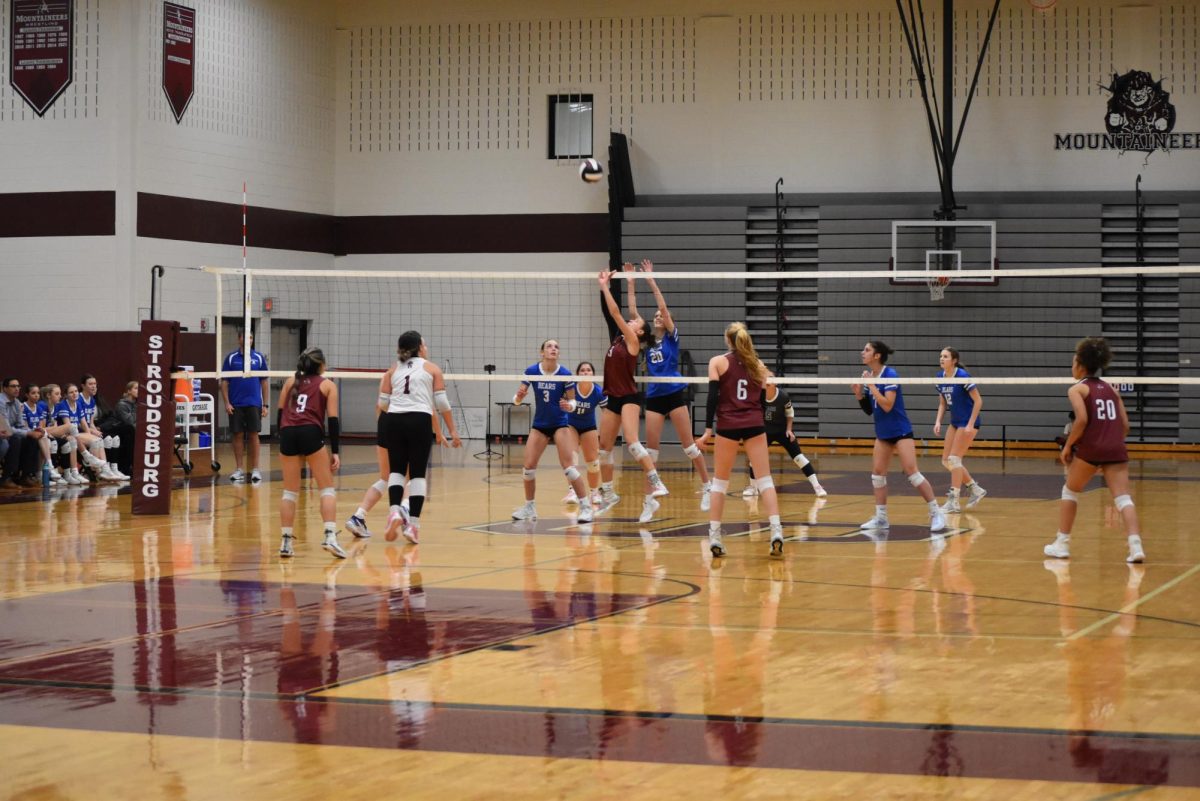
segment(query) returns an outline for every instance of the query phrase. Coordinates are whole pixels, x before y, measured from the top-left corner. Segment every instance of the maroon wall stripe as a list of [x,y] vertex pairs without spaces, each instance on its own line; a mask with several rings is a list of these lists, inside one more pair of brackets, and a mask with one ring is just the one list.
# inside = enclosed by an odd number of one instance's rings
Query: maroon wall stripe
[[[137,198],[137,236],[144,237],[237,246],[242,245],[242,208],[240,204],[211,201],[139,192]],[[336,218],[326,215],[250,206],[247,213],[248,245],[255,247],[326,253],[334,253]]]
[[111,236],[115,234],[116,193],[111,191],[65,191],[56,192],[0,193],[0,237]]
[[430,215],[390,216],[351,216],[338,218],[339,238],[338,255],[402,253],[608,252],[608,215],[604,213],[575,214]]

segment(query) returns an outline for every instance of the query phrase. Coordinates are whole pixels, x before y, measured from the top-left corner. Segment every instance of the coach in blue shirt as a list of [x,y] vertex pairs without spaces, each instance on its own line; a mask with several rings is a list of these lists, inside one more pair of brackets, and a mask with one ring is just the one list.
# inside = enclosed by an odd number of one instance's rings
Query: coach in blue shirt
[[[244,482],[247,476],[243,471],[243,455],[247,445],[246,463],[250,471],[250,480],[256,483],[262,480],[258,465],[260,441],[259,436],[260,421],[267,416],[268,383],[266,378],[226,377],[221,382],[222,394],[231,430],[236,469],[229,479],[236,483]],[[227,355],[222,364],[222,373],[241,373],[243,369],[244,333],[239,331],[238,348]],[[253,349],[253,332],[249,341],[251,347],[249,371],[267,371],[267,360],[261,353]]]

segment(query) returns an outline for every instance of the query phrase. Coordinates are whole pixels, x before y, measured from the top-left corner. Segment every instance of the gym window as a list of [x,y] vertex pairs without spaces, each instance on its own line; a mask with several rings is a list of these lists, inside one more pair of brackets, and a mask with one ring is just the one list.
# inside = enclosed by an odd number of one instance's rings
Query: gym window
[[549,96],[549,143],[548,158],[555,159],[562,158],[575,159],[592,157],[593,153],[593,94],[560,94]]

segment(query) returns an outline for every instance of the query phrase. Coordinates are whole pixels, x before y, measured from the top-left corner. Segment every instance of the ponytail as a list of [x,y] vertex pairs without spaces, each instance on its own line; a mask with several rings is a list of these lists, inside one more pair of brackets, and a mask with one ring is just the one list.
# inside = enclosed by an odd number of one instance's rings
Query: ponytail
[[398,339],[397,352],[399,361],[406,361],[415,357],[419,354],[423,340],[421,334],[414,330],[410,330],[403,333]]
[[768,375],[768,370],[756,353],[751,337],[744,323],[740,322],[733,322],[727,328],[725,334],[728,343],[742,365],[757,383],[765,385]]
[[313,347],[307,349],[299,355],[296,370],[293,377],[293,384],[289,393],[288,406],[294,406],[299,396],[299,386],[302,379],[306,376],[319,375],[326,362],[322,349]]

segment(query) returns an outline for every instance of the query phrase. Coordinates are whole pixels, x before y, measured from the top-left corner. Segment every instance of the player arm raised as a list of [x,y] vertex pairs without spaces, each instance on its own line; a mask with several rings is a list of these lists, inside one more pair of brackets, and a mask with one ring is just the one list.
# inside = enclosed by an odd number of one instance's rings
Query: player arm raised
[[[599,284],[605,300],[606,307],[621,333],[630,354],[635,355],[639,352],[640,342],[636,333],[620,313],[620,310],[612,296],[610,288],[611,277],[613,273],[609,271],[601,271],[598,278]],[[632,280],[628,291],[632,292]]]
[[675,326],[664,297],[652,276],[653,266],[653,262],[649,259],[643,259],[641,263],[642,270],[646,274],[646,280],[654,295],[658,310],[662,318],[662,323],[665,331],[669,334],[675,332]]

